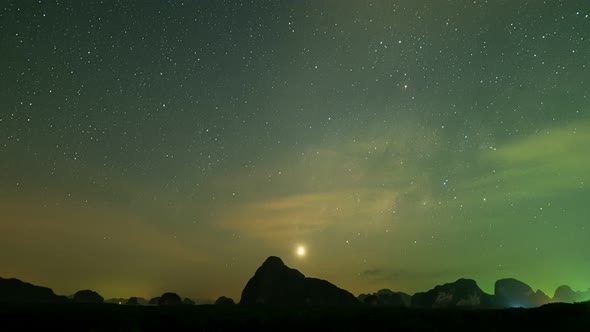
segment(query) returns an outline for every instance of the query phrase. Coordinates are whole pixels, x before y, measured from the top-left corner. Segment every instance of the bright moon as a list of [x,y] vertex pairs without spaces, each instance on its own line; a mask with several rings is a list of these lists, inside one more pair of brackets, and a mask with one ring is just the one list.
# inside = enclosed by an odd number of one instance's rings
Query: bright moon
[[305,256],[306,252],[305,247],[301,246],[297,247],[297,252],[296,250],[297,255],[301,257]]

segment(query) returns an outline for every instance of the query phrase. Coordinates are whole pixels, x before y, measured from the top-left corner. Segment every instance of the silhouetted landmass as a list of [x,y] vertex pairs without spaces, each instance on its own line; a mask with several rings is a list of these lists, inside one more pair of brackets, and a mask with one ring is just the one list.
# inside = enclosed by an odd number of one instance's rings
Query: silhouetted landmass
[[[513,308],[505,309],[490,308],[499,303],[522,307],[549,299],[541,292],[533,292],[529,286],[515,279],[501,279],[496,284],[496,295],[484,294],[473,280],[460,279],[455,282],[437,286],[431,290],[413,295],[383,289],[373,294],[362,294],[358,297],[367,305],[349,305],[359,303],[351,294],[325,281],[306,277],[298,271],[288,268],[278,257],[269,257],[250,280],[242,293],[242,303],[255,305],[174,305],[182,302],[176,293],[166,293],[149,301],[157,306],[142,306],[137,304],[146,303],[145,299],[131,298],[123,305],[102,303],[102,297],[95,292],[87,290],[76,293],[73,302],[55,294],[49,288],[36,286],[14,279],[0,279],[0,329],[80,331],[159,331],[163,330],[190,331],[196,330],[217,331],[235,330],[286,331],[322,330],[333,331],[382,331],[387,330],[432,331],[505,331],[551,330],[558,331],[590,331],[590,302],[569,304],[563,303],[548,304],[534,309]],[[575,301],[589,292],[576,292],[567,286],[560,286],[555,293],[554,300]],[[215,304],[234,303],[230,298],[220,297]],[[182,303],[191,303],[188,298]]]
[[192,299],[194,300],[196,305],[203,305],[214,304],[215,302],[216,301],[211,299],[195,298],[197,299]]
[[460,279],[455,282],[437,286],[433,289],[426,292],[416,293],[412,298],[411,307],[424,308],[438,308],[461,307],[483,307],[485,308],[493,306],[493,300],[491,295],[485,293],[480,289],[475,281],[470,279]]
[[127,304],[125,303],[129,300],[126,298],[112,298],[104,300],[104,303],[115,304]]
[[96,304],[103,303],[105,299],[96,292],[91,290],[81,290],[77,292],[76,292],[73,298],[73,302],[78,303],[94,303]]
[[519,307],[528,308],[537,307],[547,303],[551,302],[550,298],[541,291],[534,292],[530,286],[518,280],[511,278],[496,280],[495,287],[495,292],[494,296],[495,304],[500,307]]
[[556,302],[570,303],[574,303],[576,295],[574,291],[570,287],[566,285],[562,285],[557,288],[555,292],[552,300]]
[[195,305],[195,301],[191,300],[193,299],[188,298],[184,298],[182,301],[182,304],[185,305]]
[[139,297],[130,297],[129,299],[123,302],[122,303],[122,304],[129,305],[147,305],[148,303],[148,302],[145,298]]
[[559,302],[568,303],[581,302],[590,300],[590,289],[586,291],[574,291],[570,287],[566,285],[562,285],[557,288],[552,299],[552,302]]
[[[472,279],[460,279],[455,282],[437,286],[429,291],[417,293],[413,296],[400,292],[394,292],[386,288],[372,294],[360,294],[357,300],[351,301],[351,294],[323,280],[307,278],[300,272],[285,265],[280,258],[271,256],[259,268],[243,290],[241,304],[319,305],[347,305],[360,303],[369,306],[428,308],[472,307],[477,308],[533,308],[549,303],[570,303],[590,301],[590,289],[586,291],[575,291],[566,285],[558,286],[552,299],[539,290],[535,291],[525,283],[511,278],[498,280],[495,285],[495,295],[485,294]],[[221,296],[217,301],[184,299],[173,293],[167,293],[159,297],[152,298],[149,302],[143,298],[132,297],[128,300],[124,298],[115,298],[104,301],[98,293],[88,290],[80,291],[69,298],[55,294],[50,288],[38,286],[15,279],[0,278],[0,303],[63,303],[71,301],[78,303],[108,303],[133,305],[224,304],[234,303],[232,299]]]
[[367,305],[376,306],[406,307],[409,307],[411,304],[411,295],[401,292],[394,292],[388,289],[382,289],[375,293],[371,294],[360,294],[357,298],[360,302]]
[[158,305],[162,306],[177,305],[181,305],[182,301],[179,295],[175,293],[169,292],[167,292],[160,296],[158,301]]
[[253,277],[249,280],[244,289],[241,296],[240,304],[247,305],[261,304],[272,305],[354,305],[359,303],[352,294],[324,280],[312,278],[307,278],[297,270],[287,267],[280,258],[271,256],[258,268]]
[[68,297],[56,295],[50,288],[33,285],[14,278],[6,279],[0,277],[0,302],[17,303],[63,303],[69,301]]
[[215,305],[234,305],[235,303],[233,299],[224,296],[220,296],[215,302]]
[[129,305],[139,305],[139,301],[137,297],[130,297],[126,303],[124,304]]

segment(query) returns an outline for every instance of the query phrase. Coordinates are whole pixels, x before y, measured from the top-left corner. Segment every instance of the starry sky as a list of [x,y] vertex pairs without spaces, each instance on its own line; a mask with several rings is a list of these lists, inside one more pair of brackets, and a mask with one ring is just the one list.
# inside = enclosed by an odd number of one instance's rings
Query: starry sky
[[[498,278],[515,277],[552,296],[556,286],[567,284],[577,291],[590,288],[590,45],[590,4],[584,0],[542,0],[240,1],[213,0],[175,1],[35,1],[5,0],[0,7],[0,274],[51,287],[59,294],[71,294],[80,289],[92,288],[106,297],[155,296],[169,290],[191,298],[215,298],[223,294],[238,299],[248,279],[267,256],[276,255],[306,275],[326,279],[356,294],[387,288],[413,293],[462,277],[474,278],[489,293]],[[306,254],[298,257],[296,247],[304,246]]]

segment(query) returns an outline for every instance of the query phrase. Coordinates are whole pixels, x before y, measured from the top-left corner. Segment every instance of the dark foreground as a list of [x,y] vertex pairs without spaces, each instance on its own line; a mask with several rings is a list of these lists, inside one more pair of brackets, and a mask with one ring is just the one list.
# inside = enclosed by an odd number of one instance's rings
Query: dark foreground
[[121,331],[229,331],[241,330],[254,331],[307,331],[311,330],[334,331],[492,331],[542,331],[546,330],[561,331],[590,331],[590,302],[574,304],[553,304],[534,309],[474,310],[443,310],[397,309],[382,307],[268,307],[218,306],[209,305],[165,307],[131,306],[104,304],[70,304],[0,305],[0,330]]

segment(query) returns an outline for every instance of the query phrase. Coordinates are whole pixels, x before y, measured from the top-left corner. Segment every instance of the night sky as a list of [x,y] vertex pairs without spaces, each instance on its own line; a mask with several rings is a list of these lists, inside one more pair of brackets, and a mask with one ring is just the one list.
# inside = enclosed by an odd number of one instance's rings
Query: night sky
[[[34,1],[4,0],[0,8],[0,275],[52,287],[56,293],[67,295],[88,287],[107,297],[155,296],[169,290],[191,298],[215,298],[223,294],[238,299],[246,282],[267,256],[276,255],[308,276],[326,279],[356,294],[386,288],[414,293],[462,277],[474,278],[484,291],[492,292],[495,279],[514,277],[551,295],[561,283],[581,291],[590,287],[590,4],[586,0],[552,1],[531,0],[251,1]],[[304,246],[306,255],[298,255],[298,246]]]

